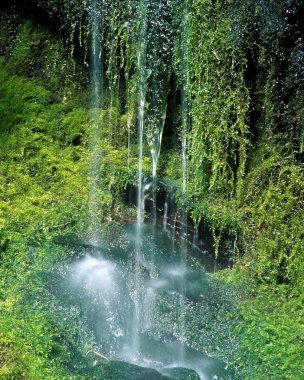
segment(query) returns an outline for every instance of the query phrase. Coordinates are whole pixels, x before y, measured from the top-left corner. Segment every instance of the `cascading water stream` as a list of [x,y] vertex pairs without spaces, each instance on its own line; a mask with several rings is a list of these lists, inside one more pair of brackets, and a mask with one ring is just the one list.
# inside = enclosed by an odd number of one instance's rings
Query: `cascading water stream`
[[145,0],[141,0],[139,4],[138,12],[140,28],[138,34],[138,72],[139,76],[138,83],[138,100],[139,104],[138,109],[138,143],[139,147],[138,156],[138,180],[137,213],[136,244],[135,277],[134,285],[135,285],[134,293],[135,313],[133,320],[133,350],[135,356],[138,353],[139,349],[139,337],[141,326],[141,293],[140,270],[140,258],[142,247],[142,227],[144,216],[144,205],[143,182],[143,148],[145,115],[146,93],[146,79],[147,75],[146,70],[146,58],[147,36],[147,4]]
[[117,141],[115,141],[115,136],[117,136],[118,118],[120,111],[120,83],[121,77],[120,69],[121,69],[119,60],[121,56],[118,54],[119,48],[119,40],[116,35],[117,31],[117,20],[118,16],[117,14],[118,10],[116,9],[114,4],[109,4],[108,12],[110,15],[110,29],[107,38],[108,61],[107,66],[108,87],[109,93],[109,140],[112,145],[117,145]]
[[160,155],[167,110],[167,97],[169,90],[169,80],[172,68],[171,66],[172,56],[172,13],[173,15],[172,1],[156,0],[149,3],[149,23],[148,40],[149,44],[147,52],[148,59],[149,87],[147,90],[147,95],[149,106],[147,113],[146,137],[149,145],[152,159],[152,193],[153,203],[152,216],[155,225],[156,222],[156,203],[157,181],[157,168]]
[[[128,170],[130,167],[131,143],[131,129],[132,123],[134,116],[133,114],[134,110],[132,88],[130,85],[130,69],[127,64],[127,69],[125,70],[125,74],[124,79],[126,83],[126,99],[127,121],[127,145],[128,151],[127,156],[127,160]],[[131,24],[130,20],[133,13],[132,4],[132,0],[127,0],[127,11],[128,17],[123,26],[126,31],[126,36],[125,45],[126,49],[127,49],[132,39],[130,35],[131,33]]]
[[[138,257],[129,253],[135,251],[137,244],[135,237],[137,226],[133,224],[120,226],[120,231],[116,230],[114,242],[103,240],[109,248],[100,250],[95,247],[90,249],[84,248],[82,255],[63,267],[67,272],[66,281],[59,283],[58,296],[67,298],[68,304],[80,306],[83,323],[94,333],[93,341],[89,340],[89,346],[98,353],[114,361],[113,366],[117,365],[117,360],[126,361],[143,367],[142,377],[135,377],[131,375],[120,377],[127,380],[136,378],[149,379],[149,375],[145,376],[146,367],[155,369],[173,379],[187,378],[197,380],[213,380],[217,378],[225,380],[237,380],[225,369],[225,363],[215,358],[208,357],[205,352],[216,352],[218,343],[221,347],[227,340],[219,340],[223,331],[229,335],[232,319],[227,326],[218,322],[220,318],[224,318],[231,309],[229,301],[221,290],[213,286],[210,278],[203,269],[200,262],[190,253],[187,257],[187,264],[183,269],[180,265],[180,257],[181,243],[170,234],[157,226],[146,224],[142,226],[142,238],[145,254]],[[134,352],[134,328],[132,318],[134,314],[134,285],[132,273],[136,260],[141,266],[140,280],[141,292],[140,325],[141,329],[138,333],[138,345]],[[187,324],[185,329],[184,343],[181,338],[179,322],[180,298],[181,290],[184,298],[185,313],[187,317]],[[180,282],[182,275],[188,279],[183,289],[181,289]],[[122,245],[117,238],[122,232],[125,239]],[[225,350],[232,350],[234,343],[230,340]],[[187,372],[187,377],[183,374],[185,369],[191,369],[196,372]],[[80,333],[87,334],[88,330],[81,330]],[[213,302],[205,302],[211,298]],[[214,342],[214,332],[217,337]]]
[[164,205],[164,210],[163,223],[163,227],[164,231],[167,231],[168,217],[168,205],[167,200]]
[[193,241],[193,245],[196,246],[198,245],[198,227],[199,226],[195,225],[194,230]]
[[[109,114],[110,123],[109,128],[109,140],[112,145],[113,143],[113,134],[114,134],[112,122],[112,117],[115,96],[116,88],[116,80],[114,72],[115,64],[115,58],[116,54],[115,45],[115,41],[113,35],[110,35],[109,38],[109,69],[108,68],[109,75],[108,73],[109,79],[109,91],[110,95]],[[115,106],[117,106],[116,103]]]
[[[182,187],[183,203],[184,201],[182,212],[182,228],[181,232],[182,238],[182,247],[180,260],[182,272],[186,272],[187,241],[187,231],[188,227],[187,222],[187,179],[188,175],[187,148],[188,120],[189,109],[188,104],[188,86],[189,82],[188,75],[188,49],[189,27],[189,19],[188,0],[184,0],[183,9],[182,34],[181,39],[181,79],[182,83],[181,92],[181,129],[182,151]],[[180,284],[181,291],[180,300],[180,314],[179,319],[181,340],[185,342],[185,307],[183,295],[186,284],[186,279],[182,274]],[[183,361],[185,357],[184,346],[181,346],[180,356],[180,360]]]
[[181,48],[182,52],[182,77],[181,100],[181,126],[182,148],[182,190],[183,198],[185,203],[184,208],[184,221],[185,229],[187,229],[187,221],[186,217],[187,209],[187,179],[188,175],[187,173],[188,169],[187,158],[187,146],[188,124],[189,111],[188,100],[189,75],[188,64],[188,49],[189,27],[189,17],[188,2],[189,1],[185,0],[184,5],[184,13],[182,35],[182,44]]
[[[160,155],[167,110],[167,98],[172,67],[170,61],[172,54],[172,47],[168,46],[171,36],[168,31],[171,27],[169,19],[171,2],[163,0],[151,2],[139,0],[137,4],[137,63],[135,79],[136,85],[136,100],[126,97],[128,139],[128,166],[130,166],[131,128],[133,117],[132,106],[137,105],[138,141],[137,215],[135,227],[132,231],[133,244],[128,255],[128,270],[122,276],[123,268],[117,258],[104,259],[105,253],[98,252],[97,259],[93,256],[83,261],[76,269],[83,272],[77,272],[76,277],[87,284],[94,298],[95,319],[100,320],[96,329],[101,345],[108,341],[108,353],[121,359],[141,365],[148,363],[155,368],[164,368],[168,365],[189,367],[188,355],[189,343],[189,328],[185,321],[192,303],[190,294],[193,290],[187,278],[191,273],[188,258],[187,231],[187,180],[188,176],[187,137],[189,125],[189,108],[188,103],[189,89],[188,66],[189,13],[187,0],[184,2],[181,26],[180,47],[180,81],[181,105],[180,109],[182,157],[182,198],[184,203],[182,211],[175,214],[172,241],[166,246],[164,261],[160,260],[157,241],[160,237],[156,223],[156,202],[157,168]],[[103,21],[104,14],[103,1],[92,0],[90,13],[91,21],[91,74],[92,96],[92,179],[90,187],[91,230],[93,243],[98,242],[98,189],[100,185],[99,171],[102,152],[100,144],[100,118],[101,110],[104,105],[104,55],[102,46],[104,30]],[[110,81],[109,88],[109,127],[112,128],[112,119],[115,111],[116,123],[120,105],[119,93],[120,79],[119,72],[114,73],[116,48],[114,41],[114,33],[110,38],[107,51],[109,56],[107,77]],[[158,343],[168,343],[162,324],[162,318],[170,320],[166,329],[170,329],[169,346],[173,351],[174,361],[167,359],[158,365],[159,356],[147,349],[147,340],[154,339]],[[152,156],[152,182],[144,184],[143,171],[144,145],[146,140]],[[153,232],[147,241],[147,231],[151,226],[144,225],[145,200],[152,191],[153,197]],[[168,202],[164,203],[163,227],[162,234],[168,237],[170,233],[167,229],[168,221]],[[181,224],[180,243],[176,239],[176,230]],[[154,361],[150,362],[144,356],[147,350]],[[160,308],[164,306],[170,310],[168,317]],[[116,131],[109,130],[111,144]],[[127,21],[123,26],[127,31],[129,39],[129,27]],[[123,282],[117,277],[124,276]],[[122,88],[124,84],[122,76]]]
[[90,238],[93,243],[97,243],[98,239],[98,231],[99,217],[98,206],[99,190],[98,192],[100,178],[99,177],[99,168],[102,155],[102,151],[98,143],[100,134],[100,124],[99,126],[100,110],[103,106],[104,90],[104,71],[103,73],[104,59],[102,45],[103,28],[102,21],[102,11],[97,0],[92,0],[89,8],[91,45],[90,69],[91,75],[90,81],[91,89],[91,119],[92,125],[90,142],[92,154],[91,169],[91,175],[89,193],[90,227]]

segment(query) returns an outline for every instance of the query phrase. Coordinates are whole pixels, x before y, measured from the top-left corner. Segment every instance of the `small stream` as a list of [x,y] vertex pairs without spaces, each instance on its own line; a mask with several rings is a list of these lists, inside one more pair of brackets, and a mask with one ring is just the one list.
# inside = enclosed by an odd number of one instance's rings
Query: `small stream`
[[[237,376],[227,363],[237,345],[230,333],[233,323],[229,316],[233,309],[232,295],[215,281],[207,271],[214,267],[214,263],[208,255],[174,239],[166,229],[149,224],[143,224],[141,234],[141,247],[139,253],[136,238],[136,224],[124,225],[108,242],[105,238],[99,247],[83,248],[78,257],[65,267],[65,280],[61,290],[69,302],[80,308],[85,323],[94,336],[98,346],[98,352],[111,359],[118,360],[144,367],[152,368],[172,379],[237,379]],[[193,370],[186,376],[185,369]]]

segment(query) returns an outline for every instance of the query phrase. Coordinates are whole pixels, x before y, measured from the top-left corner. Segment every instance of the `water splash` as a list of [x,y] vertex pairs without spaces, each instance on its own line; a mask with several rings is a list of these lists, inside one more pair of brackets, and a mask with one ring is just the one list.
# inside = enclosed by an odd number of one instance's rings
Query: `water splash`
[[[181,229],[182,244],[181,249],[177,250],[178,262],[160,277],[156,270],[154,261],[155,251],[149,251],[150,258],[146,260],[145,253],[146,247],[143,243],[143,230],[145,198],[151,184],[144,185],[143,174],[144,145],[146,139],[151,151],[152,163],[153,215],[156,220],[156,192],[157,168],[161,149],[166,113],[171,54],[170,35],[164,26],[169,18],[168,13],[163,7],[171,1],[159,0],[150,2],[139,0],[137,11],[139,27],[137,33],[137,66],[135,78],[137,89],[138,157],[138,174],[137,219],[135,235],[134,261],[130,270],[133,285],[129,295],[133,303],[132,313],[127,314],[130,318],[128,349],[133,359],[139,362],[142,355],[142,361],[149,360],[141,354],[142,348],[142,333],[156,328],[158,294],[166,290],[170,297],[174,298],[174,335],[179,342],[176,346],[176,356],[179,363],[186,363],[186,348],[187,338],[186,313],[188,312],[185,297],[187,290],[186,276],[187,272],[187,245],[186,241],[187,231],[187,191],[188,165],[187,138],[189,126],[189,110],[188,101],[189,93],[188,62],[189,18],[188,1],[183,2],[183,17],[181,39],[181,61],[180,80],[181,100],[180,117],[181,121],[182,171],[182,190],[184,205],[181,215]],[[97,1],[92,1],[91,19],[92,49],[91,63],[92,75],[92,109],[93,137],[92,184],[90,190],[90,205],[93,227],[98,226],[98,188],[100,181],[98,174],[102,152],[96,143],[100,128],[100,111],[104,104],[104,61],[102,45],[103,37],[102,13],[97,6]],[[118,310],[123,316],[124,312],[115,294],[123,294],[122,287],[117,286],[116,268],[109,265],[107,261],[91,258],[83,261],[76,274],[79,282],[84,281],[87,289],[96,294],[96,301],[100,305],[96,317],[102,321],[103,317],[109,325],[112,336],[119,337],[126,335],[126,330],[119,322],[119,316],[113,310]],[[119,95],[120,77],[115,77],[110,68],[110,120],[115,104],[119,105]],[[127,116],[128,136],[128,166],[130,166],[130,156],[132,112]],[[164,208],[163,228],[167,230],[168,210],[168,203]],[[110,48],[110,63],[116,52],[112,40]],[[176,251],[174,235],[171,246],[168,250],[174,255]],[[105,334],[102,329],[107,327],[99,325],[100,334],[103,338]],[[98,237],[98,230],[93,237],[95,241]],[[149,273],[149,280],[144,279],[147,272]],[[110,299],[110,288],[114,293]],[[175,235],[176,219],[175,215],[174,230]]]
[[[94,345],[97,351],[108,357],[127,361],[139,365],[156,369],[170,376],[169,369],[178,367],[191,368],[200,374],[201,379],[213,379],[212,374],[224,379],[230,379],[223,363],[213,358],[209,358],[197,349],[205,348],[204,352],[212,352],[216,356],[217,352],[215,348],[219,343],[219,335],[224,331],[230,336],[231,326],[221,324],[220,318],[225,316],[229,307],[224,295],[216,288],[212,287],[209,276],[205,275],[195,257],[188,258],[185,268],[181,266],[179,252],[183,247],[177,241],[174,250],[168,233],[152,225],[144,225],[142,231],[142,242],[145,249],[140,252],[140,262],[135,252],[136,244],[136,225],[121,227],[126,229],[126,244],[120,247],[101,248],[101,252],[92,251],[90,255],[77,259],[71,267],[68,282],[61,285],[69,295],[69,303],[74,302],[70,295],[71,287],[76,295],[76,301],[82,311],[82,320],[89,325],[96,338]],[[181,335],[179,310],[181,297],[183,297],[187,322],[183,336]],[[134,316],[137,300],[139,301],[138,316],[139,322],[136,351],[134,345]],[[140,288],[135,287],[133,270],[137,261]],[[180,283],[182,278],[186,279],[184,288]],[[199,331],[201,333],[193,335],[193,331]],[[231,351],[230,345],[227,350]]]
[[81,284],[90,292],[96,291],[97,290],[105,295],[109,295],[113,290],[116,266],[112,262],[102,259],[98,259],[88,255],[74,266],[74,278],[76,283]]
[[128,327],[125,322],[125,318],[128,318],[129,311],[124,302],[122,302],[121,297],[123,287],[121,283],[121,273],[117,266],[112,262],[101,257],[95,257],[87,255],[73,266],[72,271],[72,286],[80,294],[83,304],[90,312],[87,318],[93,322],[91,322],[95,329],[95,333],[98,338],[107,348],[107,353],[116,352],[122,344],[121,339],[125,339],[128,332]]

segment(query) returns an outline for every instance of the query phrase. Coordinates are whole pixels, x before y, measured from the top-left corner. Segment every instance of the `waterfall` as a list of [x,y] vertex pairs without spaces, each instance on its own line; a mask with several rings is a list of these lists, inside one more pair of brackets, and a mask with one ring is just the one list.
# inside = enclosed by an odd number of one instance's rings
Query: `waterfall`
[[[125,76],[134,75],[134,80],[136,92],[136,103],[127,94],[128,160],[130,166],[130,150],[131,142],[132,106],[137,105],[138,141],[137,210],[135,241],[135,255],[134,266],[131,276],[133,284],[132,297],[134,304],[134,310],[132,318],[132,352],[135,359],[140,351],[140,334],[144,328],[152,323],[154,310],[153,303],[155,294],[153,289],[144,290],[142,275],[142,263],[144,255],[142,239],[145,205],[145,198],[150,186],[152,186],[153,202],[153,217],[156,221],[156,200],[157,168],[160,155],[167,110],[167,99],[172,68],[173,50],[172,23],[173,1],[158,0],[151,2],[140,0],[137,5],[137,26],[132,31],[132,39],[136,35],[137,62],[135,75],[129,73]],[[100,186],[99,170],[102,153],[102,148],[99,143],[100,139],[100,111],[104,105],[104,35],[106,28],[103,24],[106,14],[104,1],[91,0],[90,16],[91,24],[91,55],[92,131],[91,142],[93,155],[92,160],[92,174],[90,190],[91,233],[94,241],[98,240],[98,225],[99,221],[98,206],[99,201],[98,190]],[[182,247],[179,254],[180,259],[179,266],[179,314],[176,321],[178,328],[178,339],[185,343],[185,304],[184,297],[186,286],[185,274],[186,270],[187,242],[187,181],[188,173],[187,150],[187,138],[189,121],[188,92],[188,4],[185,0],[182,14],[180,44],[180,73],[181,107],[180,107],[182,154],[182,189],[183,208],[181,214],[181,229]],[[117,112],[119,100],[120,73],[116,66],[116,47],[115,34],[110,26],[107,47],[109,58],[107,62],[107,76],[109,80],[109,111],[110,123],[108,132],[112,144],[115,131],[111,131],[112,125],[111,120],[115,114],[117,123]],[[144,184],[143,173],[144,143],[149,145],[152,159],[152,183]],[[168,216],[168,203],[164,207],[164,215],[163,226],[166,231]],[[158,275],[153,272],[154,260],[153,253],[150,259],[152,268],[150,272],[151,280]],[[184,362],[184,349],[182,343],[179,355],[180,362]],[[131,38],[129,34],[129,25],[127,21],[123,26],[127,29],[127,39]],[[175,239],[173,239],[172,252],[175,253]],[[174,226],[174,236],[176,221],[175,217]],[[151,305],[147,305],[148,298]]]
[[[188,89],[189,81],[188,74],[189,76],[188,63],[188,49],[189,27],[189,17],[188,2],[189,1],[185,0],[183,13],[184,13],[182,29],[182,44],[181,48],[182,52],[182,73],[181,104],[181,123],[182,145],[182,190],[184,201],[187,202],[187,172],[188,168],[187,157],[187,146],[188,124],[189,107],[188,104]],[[184,212],[187,213],[187,205],[184,205]],[[187,230],[187,223],[185,219],[186,228]]]
[[91,121],[92,125],[91,129],[90,144],[92,153],[91,168],[91,174],[89,190],[90,232],[90,237],[93,243],[97,243],[98,239],[99,210],[98,204],[99,202],[99,170],[102,154],[101,146],[97,143],[100,141],[100,109],[102,108],[104,100],[104,71],[103,73],[104,59],[102,45],[103,26],[102,11],[97,0],[92,0],[89,8],[90,28],[90,49],[91,53],[90,58],[90,65],[91,107]]
[[146,1],[141,1],[139,10],[140,26],[139,38],[138,59],[138,71],[139,75],[138,86],[138,104],[139,102],[138,111],[138,142],[139,146],[138,157],[138,188],[137,211],[137,225],[139,231],[143,220],[144,207],[143,202],[143,155],[144,133],[145,115],[146,93],[146,54],[147,38],[146,34],[147,26],[147,9]]
[[194,229],[193,241],[193,245],[196,246],[198,245],[198,226],[199,225],[195,224]]
[[140,274],[140,258],[142,246],[142,225],[144,217],[144,205],[143,182],[143,155],[144,133],[145,114],[146,94],[146,75],[146,58],[147,36],[147,5],[145,0],[139,2],[138,14],[139,20],[138,43],[138,57],[137,68],[139,77],[138,82],[138,142],[139,146],[138,155],[138,185],[137,208],[136,250],[135,271],[135,279],[134,283],[135,287],[134,291],[135,295],[135,314],[133,320],[133,351],[135,355],[139,350],[139,336],[141,325],[140,314],[141,316],[141,299],[140,295],[141,291]]
[[119,142],[119,136],[117,141],[115,138],[117,135],[118,118],[120,111],[120,80],[121,82],[120,71],[121,67],[119,62],[120,56],[118,53],[119,49],[119,40],[117,37],[117,20],[119,12],[119,8],[118,10],[112,2],[108,6],[109,21],[108,19],[109,29],[107,37],[106,44],[108,52],[107,67],[107,72],[109,95],[109,132],[108,130],[110,144],[116,146]]
[[[181,232],[182,236],[181,267],[185,273],[187,249],[187,231],[188,227],[187,218],[187,186],[188,168],[187,145],[189,105],[188,104],[188,86],[189,82],[188,73],[188,49],[189,27],[189,17],[188,0],[184,0],[183,9],[182,34],[181,37],[181,129],[182,151],[182,193],[183,197],[182,222],[182,230]],[[179,325],[181,340],[183,343],[185,340],[185,313],[186,313],[183,294],[186,286],[186,279],[182,275],[180,285],[181,290],[180,299],[180,310]],[[185,358],[184,346],[181,346],[181,350],[179,353],[179,358],[182,363]]]
[[167,108],[167,98],[169,90],[169,80],[172,68],[172,22],[173,6],[172,1],[156,0],[149,3],[149,21],[147,59],[149,79],[149,85],[147,91],[147,101],[149,105],[147,112],[146,138],[150,149],[152,161],[153,205],[153,218],[155,223],[156,217],[156,192],[157,168],[161,150],[164,126],[166,118]]
[[167,231],[167,227],[168,215],[168,204],[166,201],[164,205],[164,210],[163,225],[164,230]]
[[[189,363],[191,336],[187,317],[197,304],[205,307],[202,299],[200,273],[194,276],[188,255],[187,231],[188,195],[188,146],[189,120],[189,17],[188,0],[179,3],[178,13],[173,13],[173,0],[137,0],[136,14],[118,25],[126,32],[125,39],[129,40],[137,54],[126,70],[125,77],[120,76],[120,67],[116,56],[119,43],[111,13],[116,11],[115,6],[105,8],[106,1],[91,0],[90,16],[91,24],[91,78],[92,134],[91,138],[92,152],[92,176],[90,190],[91,231],[94,242],[98,239],[99,216],[98,212],[100,181],[99,175],[101,159],[103,154],[100,142],[102,107],[109,117],[107,136],[110,144],[116,148],[116,127],[120,110],[120,85],[123,92],[127,86],[125,101],[121,108],[127,108],[128,150],[127,162],[130,169],[131,128],[133,120],[137,120],[138,132],[137,213],[136,222],[124,245],[128,247],[127,252],[108,254],[105,249],[94,258],[95,252],[75,267],[74,275],[76,283],[82,283],[82,293],[88,292],[88,306],[93,305],[94,316],[90,317],[91,309],[87,308],[89,319],[96,328],[100,347],[107,343],[109,355],[141,365],[148,363],[151,367],[164,368],[169,365],[199,368],[204,379],[205,364]],[[163,211],[163,230],[156,225],[156,207],[157,173],[166,119],[170,77],[177,80],[178,94],[176,102],[180,102],[180,109],[176,110],[181,144],[180,154],[182,175],[180,189],[182,205],[178,211],[174,210],[172,241],[163,243],[162,239],[169,236],[168,225],[168,215],[173,207],[170,203],[171,198],[167,197]],[[179,19],[180,32],[177,46],[179,57],[178,70],[172,74],[173,59],[172,36],[172,18]],[[152,159],[152,182],[144,182],[144,149],[149,147]],[[151,196],[151,188],[153,196],[153,212],[154,226],[144,225],[145,199]],[[104,67],[107,67],[107,93],[109,97],[105,108],[104,93]],[[156,348],[163,343],[167,349],[160,353]],[[170,352],[169,359],[161,357],[166,351]],[[197,229],[195,229],[194,245],[197,241]],[[107,53],[107,61],[104,60],[104,49]],[[196,307],[199,316],[202,308]],[[135,26],[130,24],[136,19]],[[160,255],[159,247],[163,244]]]

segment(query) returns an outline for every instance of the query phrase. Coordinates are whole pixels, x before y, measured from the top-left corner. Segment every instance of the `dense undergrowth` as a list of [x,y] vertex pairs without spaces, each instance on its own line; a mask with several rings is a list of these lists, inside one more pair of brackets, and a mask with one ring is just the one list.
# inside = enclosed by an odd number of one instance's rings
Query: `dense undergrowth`
[[229,236],[231,240],[230,253],[236,256],[236,268],[229,274],[235,284],[240,277],[243,296],[240,306],[244,322],[238,333],[242,338],[239,355],[236,359],[245,377],[249,379],[301,379],[303,375],[303,364],[300,359],[303,354],[303,269],[304,245],[302,224],[304,207],[303,128],[300,119],[303,100],[299,94],[303,86],[303,73],[298,64],[298,58],[303,55],[302,37],[302,26],[298,19],[302,8],[299,2],[263,5],[259,2],[232,3],[231,14],[221,2],[194,2],[194,7],[200,6],[201,12],[193,13],[192,38],[190,45],[193,49],[190,71],[192,78],[192,129],[190,135],[190,173],[189,196],[193,202],[190,206],[195,222],[199,223],[200,218],[207,220],[214,235],[215,248]]
[[[92,360],[84,355],[91,347],[79,344],[79,336],[85,334],[78,311],[64,309],[46,285],[57,262],[68,257],[72,252],[57,244],[77,238],[87,239],[95,228],[90,221],[89,208],[91,172],[92,150],[90,146],[92,117],[87,105],[87,87],[78,83],[77,68],[64,84],[56,66],[71,67],[73,62],[63,51],[63,45],[44,28],[35,26],[26,20],[21,25],[14,44],[15,48],[1,58],[0,67],[1,124],[0,143],[0,185],[1,189],[0,222],[1,272],[0,295],[0,379],[28,379],[102,378],[101,368],[92,367]],[[99,168],[102,175],[102,188],[94,206],[100,223],[114,215],[117,219],[131,215],[121,201],[121,193],[126,184],[135,182],[136,162],[132,154],[127,168],[127,150],[110,144],[108,133],[100,131],[100,125],[95,123],[94,140],[104,156]],[[101,111],[99,117],[100,123],[105,124],[109,118],[107,111]],[[118,116],[117,126],[123,128],[125,118]],[[2,49],[7,32],[2,30]],[[86,342],[93,340],[88,336]]]
[[[303,379],[304,310],[303,300],[304,272],[303,215],[304,205],[303,141],[304,77],[302,65],[303,51],[303,26],[300,19],[302,5],[296,1],[269,2],[196,0],[191,3],[187,35],[189,45],[187,62],[178,58],[179,50],[173,52],[162,73],[153,47],[150,53],[156,64],[152,67],[165,78],[159,82],[168,95],[170,69],[175,72],[177,87],[184,79],[181,64],[187,67],[189,107],[187,201],[182,194],[180,103],[168,109],[176,114],[175,119],[165,123],[164,146],[158,162],[158,175],[173,182],[177,188],[176,201],[186,206],[197,228],[202,221],[208,225],[213,237],[216,256],[227,253],[236,266],[217,275],[228,283],[239,284],[241,319],[237,333],[241,338],[240,351],[234,362],[246,379]],[[81,378],[81,371],[91,378],[98,377],[98,368],[91,367],[84,353],[91,348],[79,345],[79,333],[76,328],[77,310],[63,315],[55,298],[45,289],[45,281],[53,264],[69,255],[69,251],[55,244],[75,236],[88,237],[96,227],[89,218],[93,200],[98,223],[115,218],[122,219],[133,214],[121,201],[121,195],[129,184],[135,184],[137,172],[136,121],[138,76],[129,77],[136,64],[136,45],[134,38],[139,25],[135,24],[129,35],[123,25],[126,15],[117,2],[117,8],[124,17],[113,12],[112,49],[120,52],[116,62],[107,62],[114,67],[113,81],[117,83],[121,69],[125,64],[126,72],[120,88],[127,94],[97,113],[89,110],[88,71],[70,53],[71,43],[81,47],[88,44],[87,35],[78,24],[85,2],[79,3],[79,13],[74,2],[64,1],[72,5],[54,13],[65,21],[67,9],[71,23],[64,26],[70,44],[68,49],[53,32],[21,18],[14,12],[1,15],[0,38],[0,124],[0,186],[1,194],[0,217],[1,302],[0,313],[0,375],[4,378]],[[95,152],[102,152],[102,160],[98,161],[100,179],[97,183],[91,176]],[[151,170],[148,143],[145,149],[144,172],[148,177]],[[147,96],[154,105],[164,100],[150,91]],[[152,121],[158,123],[164,115],[152,114]],[[177,128],[173,143],[168,141],[173,128]],[[175,30],[171,37],[176,43],[180,39]],[[130,108],[121,112],[120,101]],[[44,7],[50,13],[54,1]],[[79,368],[72,368],[76,357],[79,363]],[[82,40],[79,46],[74,33]],[[181,94],[177,88],[177,104]],[[129,154],[127,147],[128,139],[131,144]],[[126,12],[133,13],[131,5]]]

